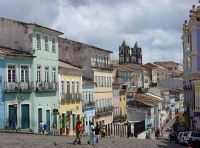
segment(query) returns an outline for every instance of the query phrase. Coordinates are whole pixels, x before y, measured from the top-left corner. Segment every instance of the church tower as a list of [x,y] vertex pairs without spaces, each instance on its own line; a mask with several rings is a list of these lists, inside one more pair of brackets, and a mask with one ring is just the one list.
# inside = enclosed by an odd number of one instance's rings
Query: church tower
[[139,48],[137,41],[136,41],[134,46],[135,47],[131,48],[130,63],[138,64],[142,64],[142,50],[140,46]]
[[119,63],[122,63],[120,64],[125,63],[129,63],[130,61],[130,47],[126,45],[126,43],[127,42],[123,41],[121,46],[119,48]]

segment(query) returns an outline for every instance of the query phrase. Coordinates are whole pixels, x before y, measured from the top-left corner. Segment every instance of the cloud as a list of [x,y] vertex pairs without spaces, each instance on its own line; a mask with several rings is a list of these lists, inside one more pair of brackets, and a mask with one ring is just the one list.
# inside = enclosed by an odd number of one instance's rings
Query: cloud
[[[9,0],[1,1],[0,9],[0,16],[32,22],[36,22],[64,32],[66,37],[75,40],[94,45],[98,47],[113,51],[112,59],[118,59],[118,48],[124,39],[132,47],[137,40],[143,51],[143,62],[149,62],[159,60],[171,60],[180,61],[182,58],[182,42],[181,44],[182,25],[185,19],[188,19],[190,10],[193,4],[197,4],[197,0],[155,0],[151,1],[147,0],[36,0],[34,1],[18,0],[16,4]],[[172,50],[174,54],[171,56]]]

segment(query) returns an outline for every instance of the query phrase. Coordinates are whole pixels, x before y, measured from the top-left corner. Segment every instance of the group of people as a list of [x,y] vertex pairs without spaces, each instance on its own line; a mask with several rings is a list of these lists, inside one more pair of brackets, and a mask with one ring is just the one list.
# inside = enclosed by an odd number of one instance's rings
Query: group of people
[[[89,126],[90,138],[87,143],[90,144],[95,145],[95,143],[98,143],[99,139],[100,132],[100,128],[98,124],[95,126],[97,127],[95,127],[93,122],[89,121]],[[73,143],[74,144],[81,144],[81,134],[84,134],[82,133],[81,132],[81,121],[78,121],[76,125],[76,138]]]
[[[42,121],[40,123],[39,130],[39,134],[43,133],[42,134],[44,135],[47,130],[47,124]],[[55,135],[56,131],[56,125],[54,122],[52,125],[52,134]]]

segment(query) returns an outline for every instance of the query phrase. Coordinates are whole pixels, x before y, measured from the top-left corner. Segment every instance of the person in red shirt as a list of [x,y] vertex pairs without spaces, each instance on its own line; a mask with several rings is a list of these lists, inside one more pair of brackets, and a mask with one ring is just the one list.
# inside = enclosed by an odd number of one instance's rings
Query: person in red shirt
[[76,125],[76,138],[73,143],[74,144],[79,143],[77,144],[81,144],[80,135],[81,137],[80,133],[81,135],[81,121],[78,121]]

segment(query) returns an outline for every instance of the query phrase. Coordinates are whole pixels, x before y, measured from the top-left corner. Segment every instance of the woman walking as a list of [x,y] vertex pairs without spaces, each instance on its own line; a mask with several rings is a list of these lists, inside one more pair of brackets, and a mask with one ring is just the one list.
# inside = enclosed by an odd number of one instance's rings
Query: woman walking
[[81,144],[80,135],[81,137],[81,121],[78,121],[76,125],[76,138],[73,143],[74,144],[79,143],[77,144]]

